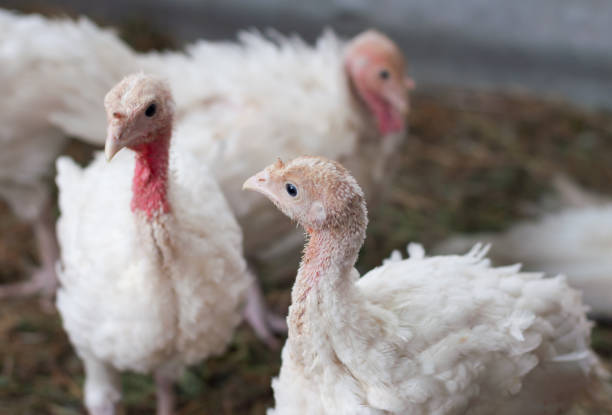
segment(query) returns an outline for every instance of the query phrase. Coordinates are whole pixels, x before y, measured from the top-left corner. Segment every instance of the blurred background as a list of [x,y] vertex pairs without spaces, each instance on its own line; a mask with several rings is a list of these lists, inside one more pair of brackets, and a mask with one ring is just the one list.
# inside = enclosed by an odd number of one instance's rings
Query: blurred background
[[[454,233],[503,230],[517,220],[534,217],[544,199],[554,194],[550,180],[558,173],[565,174],[590,191],[612,196],[612,2],[601,0],[516,0],[512,2],[501,0],[385,0],[381,1],[343,0],[296,2],[285,0],[149,0],[89,2],[74,0],[53,1],[1,0],[0,7],[51,16],[86,16],[100,25],[115,27],[122,38],[139,51],[177,49],[196,39],[233,39],[237,31],[252,28],[273,28],[287,34],[297,33],[311,43],[327,26],[348,37],[372,26],[385,32],[401,46],[408,60],[409,72],[417,84],[409,117],[410,135],[402,147],[402,165],[383,208],[371,220],[368,237],[358,265],[364,271],[376,265],[394,249],[401,249],[410,241],[421,241],[428,248]],[[65,336],[56,313],[41,314],[37,299],[7,302],[0,303],[0,414],[81,414],[82,369]],[[227,354],[188,371],[179,384],[179,414],[262,414],[272,401],[269,379],[278,372],[280,356],[257,341],[249,328],[242,326]],[[0,281],[13,281],[21,277],[36,257],[30,228],[0,204]],[[147,414],[154,409],[154,391],[150,378],[129,373],[123,377],[127,414]],[[267,299],[279,313],[287,309],[291,280],[269,280],[262,273]],[[593,345],[603,358],[612,359],[612,327],[600,322],[594,332]],[[66,151],[86,161],[90,149],[74,142]]]
[[460,86],[502,88],[519,88],[552,96],[568,98],[589,105],[612,106],[610,90],[612,86],[612,4],[604,0],[541,0],[535,3],[527,0],[508,2],[501,0],[465,0],[459,3],[451,0],[384,0],[374,3],[364,0],[317,0],[297,3],[286,0],[152,0],[90,2],[75,0],[32,1],[28,0],[3,0],[0,4],[6,8],[75,16],[83,14],[102,24],[116,26],[140,48],[177,46],[199,38],[218,39],[233,38],[237,31],[248,28],[274,28],[284,33],[295,33],[312,42],[325,27],[332,27],[342,35],[351,36],[368,27],[375,27],[384,31],[400,44],[409,57],[413,74],[422,86],[430,84]]

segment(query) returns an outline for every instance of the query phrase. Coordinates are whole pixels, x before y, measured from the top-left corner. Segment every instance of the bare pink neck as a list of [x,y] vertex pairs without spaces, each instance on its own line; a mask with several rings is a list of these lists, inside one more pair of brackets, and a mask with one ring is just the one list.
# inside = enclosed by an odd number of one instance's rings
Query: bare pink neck
[[303,256],[292,293],[292,302],[297,303],[305,300],[310,291],[317,283],[322,274],[326,273],[330,267],[335,253],[333,240],[328,235],[313,232],[309,234],[309,239],[304,251]]
[[132,186],[132,190],[133,194],[131,204],[131,208],[133,212],[141,212],[145,214],[147,219],[150,220],[162,214],[170,212],[170,205],[168,199],[168,179],[169,149],[171,129],[166,131],[160,132],[157,138],[153,141],[135,146],[131,149],[136,152],[136,160]]
[[335,278],[339,276],[330,274],[345,271],[352,269],[356,260],[359,249],[363,241],[363,232],[358,232],[352,235],[343,235],[342,233],[326,230],[324,231],[314,231],[310,233],[310,237],[302,259],[292,294],[292,302],[295,303],[305,300],[312,288],[317,286],[321,278]]

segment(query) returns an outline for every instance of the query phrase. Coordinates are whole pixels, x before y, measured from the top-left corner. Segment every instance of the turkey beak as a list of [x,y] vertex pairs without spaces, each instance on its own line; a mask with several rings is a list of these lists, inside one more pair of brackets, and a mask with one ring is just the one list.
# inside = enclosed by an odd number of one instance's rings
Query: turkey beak
[[246,180],[243,185],[243,190],[251,190],[262,194],[267,197],[273,201],[276,200],[276,197],[270,188],[270,175],[268,169],[265,169]]
[[119,151],[126,145],[122,142],[123,130],[122,126],[114,124],[108,125],[107,137],[105,143],[105,154],[107,161],[110,161],[114,156]]
[[396,82],[394,83],[390,83],[383,89],[382,94],[384,97],[400,116],[405,117],[407,114],[409,109],[408,98],[408,94],[409,88],[405,81],[401,80],[405,82],[400,83]]

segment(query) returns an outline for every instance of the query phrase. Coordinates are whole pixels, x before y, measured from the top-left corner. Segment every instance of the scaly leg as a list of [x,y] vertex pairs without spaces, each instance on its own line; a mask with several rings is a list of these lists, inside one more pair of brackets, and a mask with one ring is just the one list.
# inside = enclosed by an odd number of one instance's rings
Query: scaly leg
[[175,399],[175,394],[173,388],[173,381],[159,369],[155,373],[154,378],[156,386],[157,408],[157,415],[171,415],[174,413]]
[[262,290],[259,282],[249,267],[249,272],[252,276],[252,283],[247,294],[247,303],[244,312],[245,319],[250,324],[258,338],[263,341],[266,345],[272,349],[278,349],[279,345],[279,341],[274,335],[274,333],[287,333],[286,319],[267,310]]
[[41,266],[25,281],[0,286],[0,299],[12,297],[21,297],[42,294],[48,302],[53,298],[58,284],[57,277],[55,271],[55,264],[59,256],[59,247],[57,241],[55,230],[55,222],[49,202],[42,210],[40,215],[33,224],[36,242],[40,258]]

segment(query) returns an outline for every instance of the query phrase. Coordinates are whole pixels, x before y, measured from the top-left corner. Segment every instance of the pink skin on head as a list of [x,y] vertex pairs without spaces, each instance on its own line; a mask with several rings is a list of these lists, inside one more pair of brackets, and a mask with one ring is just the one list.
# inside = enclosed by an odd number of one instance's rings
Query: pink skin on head
[[384,136],[394,133],[403,131],[405,127],[405,121],[409,108],[408,92],[414,88],[414,81],[404,75],[405,68],[404,59],[402,53],[390,39],[376,31],[367,31],[358,36],[348,45],[345,58],[346,69],[356,91],[376,120],[379,131]]
[[172,127],[173,103],[169,89],[164,83],[152,77],[141,74],[135,74],[127,77],[108,93],[105,100],[109,123],[105,151],[109,160],[124,146],[135,152],[135,164],[132,189],[131,211],[142,212],[149,221],[162,214],[169,213],[171,209],[168,197],[168,178],[169,150]]
[[404,117],[397,111],[386,101],[376,94],[365,90],[362,94],[363,98],[366,102],[370,110],[375,116],[380,133],[384,136],[404,130]]
[[[297,157],[286,165],[280,161],[248,179],[242,188],[259,192],[267,197],[282,211],[293,220],[297,221],[309,234],[309,238],[292,295],[294,303],[302,301],[330,267],[339,264],[352,265],[352,259],[346,261],[346,255],[350,258],[357,253],[363,239],[367,222],[367,215],[362,191],[346,169],[337,162],[318,157]],[[288,194],[287,187],[288,182],[298,191],[295,195]]]

